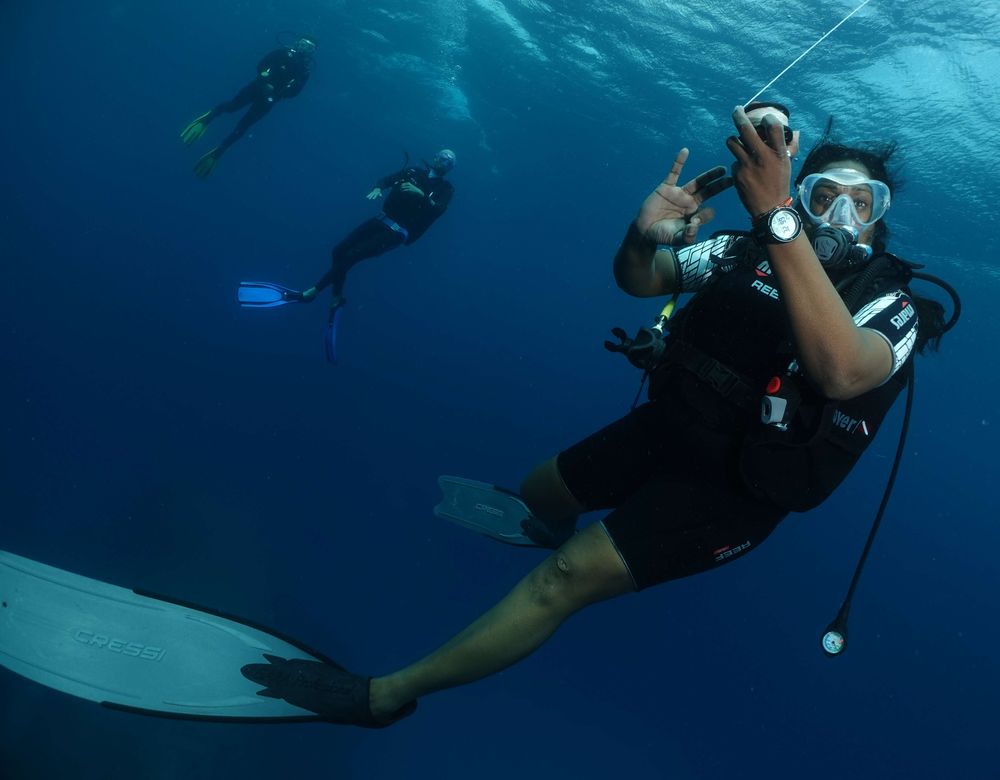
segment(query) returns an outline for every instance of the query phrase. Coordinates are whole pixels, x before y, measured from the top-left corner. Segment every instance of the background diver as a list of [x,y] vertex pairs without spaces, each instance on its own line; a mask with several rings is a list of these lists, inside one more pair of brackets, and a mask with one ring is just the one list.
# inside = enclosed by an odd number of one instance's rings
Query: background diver
[[232,132],[217,146],[201,157],[194,168],[195,175],[204,178],[211,173],[221,155],[255,123],[269,112],[278,101],[298,95],[308,80],[312,67],[316,43],[311,37],[301,37],[291,46],[277,49],[267,54],[258,64],[255,79],[241,89],[233,99],[221,103],[192,121],[180,134],[184,144],[191,145],[202,136],[210,122],[220,114],[236,112],[249,107]]
[[311,302],[325,287],[332,287],[332,297],[325,337],[325,347],[328,360],[336,363],[336,334],[342,308],[346,302],[343,291],[348,271],[360,261],[377,256],[400,246],[415,243],[447,209],[454,193],[453,185],[444,178],[455,166],[456,156],[451,149],[442,149],[423,167],[408,166],[377,181],[366,197],[371,201],[382,197],[384,190],[389,190],[381,212],[358,226],[333,248],[331,268],[313,286],[301,292],[268,282],[241,282],[237,298],[244,307],[269,308],[286,304]]

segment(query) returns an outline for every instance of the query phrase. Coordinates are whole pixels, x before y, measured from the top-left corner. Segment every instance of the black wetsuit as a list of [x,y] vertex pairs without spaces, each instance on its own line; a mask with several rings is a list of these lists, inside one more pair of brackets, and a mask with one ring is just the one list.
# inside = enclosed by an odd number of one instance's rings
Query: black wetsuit
[[[317,292],[332,284],[334,297],[341,297],[348,271],[358,262],[384,253],[405,244],[409,245],[416,241],[448,207],[454,191],[451,183],[423,168],[407,167],[378,181],[375,186],[381,189],[392,188],[383,205],[382,213],[358,226],[333,248],[331,268],[315,285]],[[423,191],[423,196],[403,191],[399,186],[407,181]]]
[[247,129],[269,112],[278,101],[298,95],[309,78],[312,61],[310,57],[290,49],[277,49],[266,55],[258,64],[256,78],[237,93],[233,99],[219,104],[212,109],[206,121],[210,121],[222,113],[232,113],[250,106],[233,131],[217,146],[217,153],[221,154],[245,133]]
[[[760,401],[769,379],[788,367],[792,331],[766,256],[758,252],[738,267],[725,270],[704,261],[685,267],[686,290],[698,292],[680,313],[668,339],[667,360],[651,373],[649,402],[558,455],[559,472],[571,494],[589,510],[613,509],[602,522],[639,589],[709,569],[741,556],[761,543],[789,511],[751,489],[741,468],[741,449],[752,425],[759,425]],[[855,323],[882,335],[893,350],[893,382],[912,353],[917,322],[908,293],[898,287],[886,290],[854,315]],[[721,393],[718,373],[711,371],[700,372],[669,356],[691,351],[685,344],[739,374],[753,393]],[[679,253],[691,257],[713,243],[709,240]],[[878,387],[858,399],[881,391]]]

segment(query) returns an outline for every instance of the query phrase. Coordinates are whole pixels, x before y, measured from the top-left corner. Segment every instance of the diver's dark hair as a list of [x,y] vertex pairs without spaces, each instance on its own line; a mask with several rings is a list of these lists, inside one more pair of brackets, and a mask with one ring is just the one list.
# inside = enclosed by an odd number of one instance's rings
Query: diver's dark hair
[[927,346],[932,351],[938,351],[941,339],[945,331],[945,310],[943,305],[935,300],[917,295],[911,291],[910,295],[913,300],[918,320],[918,331],[915,346],[916,351],[922,354]]
[[[807,175],[818,172],[832,162],[840,160],[853,160],[865,166],[873,178],[883,182],[888,186],[891,195],[895,195],[902,186],[902,182],[897,170],[890,169],[889,162],[898,150],[898,142],[863,142],[851,147],[841,143],[832,135],[833,117],[828,120],[824,134],[810,151],[795,180],[797,187]],[[872,239],[872,248],[875,254],[885,253],[890,231],[883,218],[875,224]]]

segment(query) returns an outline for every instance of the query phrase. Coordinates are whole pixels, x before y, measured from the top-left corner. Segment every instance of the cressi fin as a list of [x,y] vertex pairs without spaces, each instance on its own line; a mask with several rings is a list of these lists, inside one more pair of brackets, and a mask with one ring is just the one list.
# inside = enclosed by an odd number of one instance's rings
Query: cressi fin
[[453,476],[439,476],[438,481],[443,493],[443,500],[433,509],[436,516],[505,543],[518,546],[539,546],[524,533],[522,522],[533,518],[529,509],[518,495],[506,489],[490,484]]
[[351,674],[325,656],[290,638],[258,624],[212,610],[154,594],[123,588],[71,573],[0,550],[0,665],[22,676],[53,689],[114,708],[142,714],[185,719],[244,722],[327,721],[376,726],[367,707],[368,678]]

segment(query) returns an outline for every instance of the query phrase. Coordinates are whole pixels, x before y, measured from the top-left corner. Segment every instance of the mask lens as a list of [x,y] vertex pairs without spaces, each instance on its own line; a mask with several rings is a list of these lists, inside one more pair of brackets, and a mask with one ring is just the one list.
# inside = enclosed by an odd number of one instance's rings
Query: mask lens
[[806,176],[799,186],[799,200],[809,217],[817,224],[826,223],[864,228],[873,224],[883,217],[890,204],[890,194],[887,186],[881,181],[867,178],[860,173],[849,169],[838,169]]

